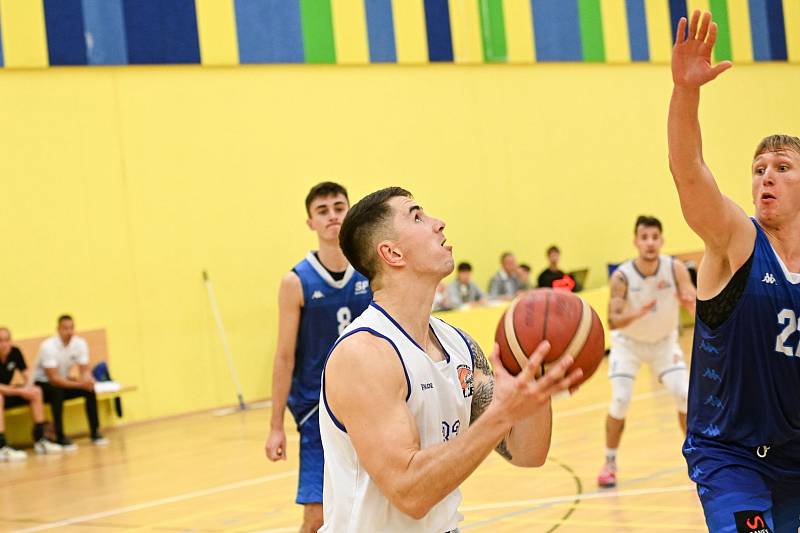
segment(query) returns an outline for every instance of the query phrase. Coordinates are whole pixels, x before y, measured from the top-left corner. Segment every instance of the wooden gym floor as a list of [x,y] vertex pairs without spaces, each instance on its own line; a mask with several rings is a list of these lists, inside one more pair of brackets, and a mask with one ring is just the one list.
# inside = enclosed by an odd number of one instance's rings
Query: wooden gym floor
[[[142,531],[185,532],[290,532],[298,530],[302,510],[293,503],[297,476],[297,438],[293,427],[287,425],[290,460],[278,464],[268,463],[262,452],[270,410],[264,409],[221,417],[199,414],[109,430],[110,446],[97,449],[82,438],[78,452],[62,456],[29,456],[26,463],[0,463],[0,531],[32,532],[49,530],[104,533]],[[554,431],[550,457],[542,468],[530,470],[512,467],[494,453],[462,487],[462,531],[520,532],[661,531],[706,532],[701,508],[680,451],[682,441],[672,398],[665,394],[646,367],[640,373],[620,450],[618,488],[598,491],[595,480],[603,459],[604,441],[603,426],[609,394],[605,363],[575,397],[554,402]],[[689,332],[682,339],[685,350],[689,341]]]

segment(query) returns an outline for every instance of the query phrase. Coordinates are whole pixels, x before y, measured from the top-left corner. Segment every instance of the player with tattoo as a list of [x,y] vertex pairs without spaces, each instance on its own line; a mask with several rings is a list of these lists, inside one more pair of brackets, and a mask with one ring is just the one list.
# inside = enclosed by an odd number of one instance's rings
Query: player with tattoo
[[323,500],[324,525],[320,532],[358,532],[391,531],[438,533],[457,531],[459,521],[460,485],[494,448],[514,465],[531,467],[543,465],[549,449],[551,434],[551,395],[574,387],[581,374],[580,369],[565,375],[573,360],[567,356],[538,379],[533,379],[549,346],[543,342],[532,355],[529,363],[516,377],[509,374],[500,363],[497,348],[491,354],[493,373],[485,356],[473,339],[429,314],[437,286],[454,268],[451,247],[445,244],[444,222],[426,214],[406,190],[389,187],[369,195],[351,207],[340,231],[340,247],[351,264],[369,279],[375,297],[370,307],[343,332],[329,355],[323,374],[320,408],[320,427],[325,457]]

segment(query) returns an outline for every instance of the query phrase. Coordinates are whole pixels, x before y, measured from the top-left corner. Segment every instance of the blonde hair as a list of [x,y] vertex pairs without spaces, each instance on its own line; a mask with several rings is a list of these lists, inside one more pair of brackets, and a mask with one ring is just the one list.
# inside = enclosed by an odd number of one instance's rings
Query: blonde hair
[[800,138],[783,134],[775,134],[764,138],[757,147],[754,155],[754,159],[763,153],[780,151],[781,150],[790,150],[800,155]]

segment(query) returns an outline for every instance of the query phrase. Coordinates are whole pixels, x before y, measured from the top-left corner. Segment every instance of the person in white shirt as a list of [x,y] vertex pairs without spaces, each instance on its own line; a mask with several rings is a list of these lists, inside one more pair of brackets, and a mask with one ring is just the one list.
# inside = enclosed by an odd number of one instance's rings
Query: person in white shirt
[[334,346],[323,370],[320,406],[320,428],[325,457],[323,499],[324,524],[320,532],[351,533],[442,533],[456,531],[461,517],[458,508],[461,498],[458,487],[494,449],[516,466],[541,466],[547,457],[551,435],[551,395],[574,387],[582,372],[578,369],[564,376],[573,359],[566,357],[551,366],[540,379],[534,379],[549,345],[542,342],[520,374],[512,377],[503,367],[496,347],[492,352],[493,374],[487,359],[473,338],[429,314],[437,286],[454,268],[451,246],[445,245],[444,222],[426,214],[407,191],[394,187],[372,193],[351,207],[340,229],[340,245],[349,262],[370,280],[375,301],[345,329]]
[[[109,443],[99,432],[99,423],[96,396],[94,390],[95,381],[89,369],[89,354],[88,345],[84,338],[74,335],[75,328],[73,318],[68,315],[63,315],[58,318],[57,334],[43,341],[39,350],[35,378],[36,384],[43,389],[45,401],[50,403],[57,440],[64,450],[73,450],[78,447],[65,435],[63,425],[63,404],[64,400],[80,397],[84,398],[86,415],[89,424],[91,441],[95,444],[102,445]],[[73,377],[70,372],[74,366],[78,366],[78,378]]]
[[606,420],[606,443],[605,462],[598,476],[598,485],[603,488],[616,486],[617,463],[616,458],[624,427],[625,419],[632,396],[635,378],[642,363],[648,364],[657,378],[674,397],[681,429],[685,435],[687,424],[687,404],[689,375],[678,340],[679,314],[681,304],[694,316],[696,293],[687,268],[680,260],[660,254],[663,243],[662,224],[656,217],[639,216],[635,223],[634,244],[638,251],[638,256],[621,264],[610,277],[610,298],[608,310],[608,323],[611,330],[611,345],[608,374],[611,382],[612,398]]

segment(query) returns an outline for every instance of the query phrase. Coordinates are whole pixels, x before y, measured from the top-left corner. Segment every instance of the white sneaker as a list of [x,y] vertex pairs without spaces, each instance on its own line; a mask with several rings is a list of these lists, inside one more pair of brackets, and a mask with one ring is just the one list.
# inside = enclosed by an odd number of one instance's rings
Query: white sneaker
[[98,434],[95,435],[91,437],[91,442],[96,446],[105,446],[109,444],[109,440],[105,437],[98,433]]
[[34,449],[35,453],[40,454],[59,454],[63,452],[62,446],[45,438],[42,438],[34,443]]
[[15,461],[22,461],[27,459],[27,454],[23,451],[14,449],[9,446],[5,446],[0,449],[0,461],[10,462]]

